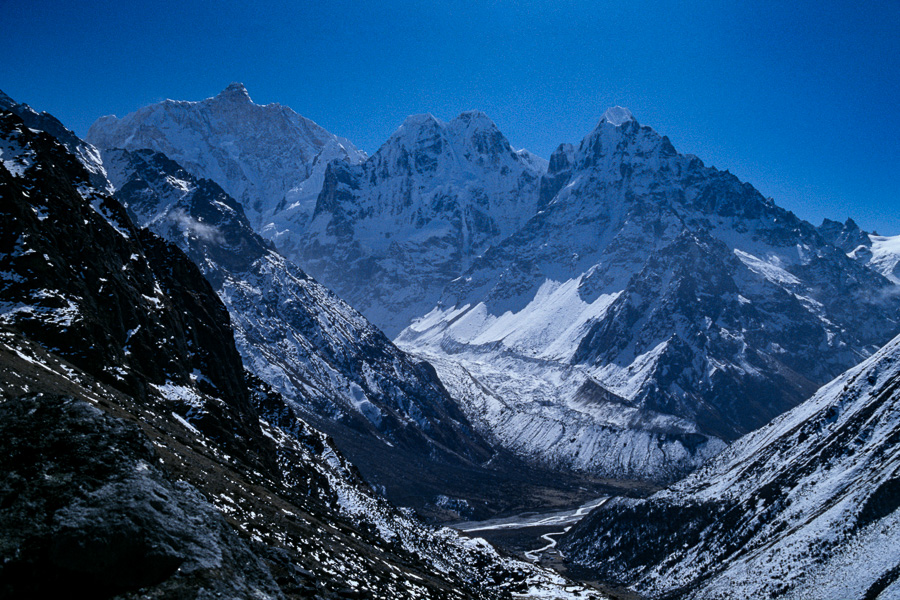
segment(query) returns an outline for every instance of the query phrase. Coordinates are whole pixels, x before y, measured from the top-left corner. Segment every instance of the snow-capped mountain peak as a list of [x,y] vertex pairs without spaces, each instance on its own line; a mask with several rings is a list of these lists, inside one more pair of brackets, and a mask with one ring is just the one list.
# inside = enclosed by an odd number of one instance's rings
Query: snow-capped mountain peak
[[[395,339],[402,349],[428,357],[454,393],[469,398],[470,419],[515,451],[609,475],[670,476],[704,457],[679,442],[684,423],[659,425],[663,414],[694,424],[696,433],[728,440],[757,427],[808,397],[817,386],[861,359],[898,330],[897,301],[887,280],[862,268],[824,240],[814,227],[779,207],[729,173],[705,166],[697,157],[678,154],[665,136],[614,110],[577,147],[559,146],[541,183],[538,212],[518,230],[474,259],[470,268],[446,286],[439,302]],[[635,450],[637,437],[646,432],[667,436],[658,466]],[[623,453],[582,453],[579,438],[593,442],[615,432],[597,445],[633,436]],[[653,411],[652,424],[620,421],[624,405],[646,416]],[[607,393],[582,411],[584,391],[573,381]],[[553,438],[561,421],[567,424],[565,435]],[[610,457],[609,463],[574,458]],[[537,398],[553,408],[536,410]],[[555,377],[568,385],[545,385]],[[576,421],[585,425],[573,433]]]
[[[429,114],[410,115],[373,157],[375,161],[394,165],[403,164],[412,171],[427,172],[437,167],[439,163],[468,171],[474,166],[481,166],[486,163],[495,164],[504,158],[513,162],[524,162],[541,169],[540,161],[531,155],[514,150],[506,138],[491,119],[484,112],[474,110],[464,112],[448,122],[444,122]],[[410,163],[405,162],[408,156],[414,160]],[[443,155],[443,159],[435,160]]]
[[347,139],[336,136],[289,108],[276,103],[262,105],[254,104],[242,83],[232,83],[216,96],[195,102],[169,100],[144,107],[122,118],[111,116],[101,117],[90,128],[86,139],[102,150],[119,148],[130,151],[148,149],[163,153],[196,177],[214,180],[231,196],[241,203],[254,227],[281,247],[291,247],[292,232],[303,227],[311,216],[329,161],[336,160],[357,164],[367,157]]
[[439,123],[438,119],[430,113],[409,115],[400,126],[395,134],[395,136],[400,133],[407,134],[418,131],[423,127],[436,127]]
[[635,121],[634,117],[631,111],[627,108],[619,106],[615,106],[607,109],[601,119],[601,123],[606,122],[618,127],[629,121]]
[[597,168],[605,173],[603,178],[609,181],[629,177],[640,170],[649,174],[658,172],[666,159],[678,154],[667,137],[660,134],[650,127],[642,126],[631,114],[629,110],[619,107],[613,107],[606,111],[595,129],[581,141],[574,153],[574,162],[578,170]]
[[849,257],[881,274],[895,284],[900,284],[900,236],[879,236],[876,232],[868,233],[863,231],[852,219],[848,218],[843,224],[829,219],[824,219],[823,223],[817,229],[819,233],[827,241],[844,251]]
[[445,123],[431,115],[409,116],[375,154],[360,166],[334,163],[318,198],[315,213],[301,245],[294,255],[314,276],[339,293],[389,335],[398,333],[413,317],[425,313],[438,299],[443,286],[458,276],[474,257],[518,228],[535,212],[540,178],[546,168],[546,162],[529,153],[515,150],[493,121],[480,111],[468,111]]
[[213,98],[214,100],[234,102],[252,103],[249,93],[243,83],[238,82],[234,82],[230,84],[221,92]]

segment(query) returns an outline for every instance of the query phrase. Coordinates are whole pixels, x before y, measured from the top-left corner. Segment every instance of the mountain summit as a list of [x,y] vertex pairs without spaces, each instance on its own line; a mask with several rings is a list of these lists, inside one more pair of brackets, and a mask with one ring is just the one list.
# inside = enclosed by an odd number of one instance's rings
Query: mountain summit
[[714,450],[702,440],[734,440],[810,396],[818,386],[860,361],[900,330],[898,301],[891,282],[861,265],[821,237],[815,227],[778,206],[729,173],[705,166],[697,157],[679,154],[665,136],[639,123],[624,109],[614,107],[576,147],[561,145],[541,183],[540,211],[511,235],[484,251],[443,293],[439,301],[397,337],[398,345],[431,361],[453,393],[466,400],[468,417],[499,444],[553,463],[618,476],[664,478],[695,465]]
[[481,111],[468,111],[445,123],[428,114],[408,117],[375,154],[361,164],[334,162],[329,166],[312,220],[294,254],[316,278],[327,284],[391,336],[399,332],[414,317],[433,306],[444,287],[489,246],[512,234],[536,209],[540,178],[547,164],[527,152],[515,150],[493,122]]
[[619,126],[625,123],[625,122],[634,120],[634,117],[629,109],[619,106],[615,106],[606,110],[600,122],[607,122],[615,126]]
[[354,164],[363,161],[366,155],[346,139],[333,135],[312,121],[279,104],[258,105],[253,103],[243,83],[232,83],[216,96],[197,102],[168,100],[142,108],[120,119],[113,116],[100,117],[89,129],[86,140],[101,150],[116,148],[127,150],[151,149],[164,154],[181,165],[195,177],[211,179],[242,204],[254,228],[281,247],[290,248],[292,241],[292,232],[303,228],[310,217],[322,183],[327,163],[332,160],[344,160]]
[[215,100],[224,101],[253,103],[249,94],[243,83],[238,82],[234,82],[230,84],[221,92],[213,98]]

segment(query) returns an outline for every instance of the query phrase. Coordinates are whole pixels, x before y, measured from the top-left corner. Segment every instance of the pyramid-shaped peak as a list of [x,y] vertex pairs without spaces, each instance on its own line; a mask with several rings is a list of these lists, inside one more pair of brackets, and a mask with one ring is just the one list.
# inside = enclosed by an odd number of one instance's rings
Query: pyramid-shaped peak
[[483,112],[479,110],[469,110],[461,113],[447,124],[451,131],[460,133],[465,132],[473,133],[474,132],[487,131],[494,132],[498,131],[496,124]]
[[234,82],[230,84],[221,92],[215,97],[216,99],[225,100],[245,102],[252,102],[252,101],[246,88],[243,83],[238,82]]
[[483,111],[477,110],[469,110],[461,113],[453,120],[467,123],[478,122],[482,122],[486,124],[493,125],[493,121]]
[[425,113],[423,114],[409,115],[404,121],[401,126],[403,128],[417,128],[426,125],[434,125],[438,123],[438,121],[431,113]]
[[620,106],[615,106],[607,109],[602,118],[601,117],[601,122],[607,122],[617,127],[622,125],[627,122],[635,120],[630,110]]

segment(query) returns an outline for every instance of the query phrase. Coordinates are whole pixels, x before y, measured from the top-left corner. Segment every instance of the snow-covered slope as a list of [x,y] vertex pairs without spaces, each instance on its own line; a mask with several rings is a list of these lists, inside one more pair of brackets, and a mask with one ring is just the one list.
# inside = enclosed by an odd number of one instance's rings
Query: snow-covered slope
[[900,284],[900,235],[896,236],[881,236],[870,234],[871,248],[870,246],[871,257],[868,261],[868,265],[896,284]]
[[[388,503],[363,482],[326,436],[307,425],[280,395],[243,369],[225,308],[196,266],[178,248],[145,229],[136,228],[119,202],[91,185],[90,175],[75,155],[46,131],[37,130],[9,111],[0,110],[0,485],[0,596],[14,598],[90,597],[195,598],[427,599],[600,598],[599,594],[532,565],[502,557],[482,540],[465,540],[448,529],[435,530]],[[236,204],[215,187],[224,215]],[[234,232],[223,226],[223,248],[235,242]],[[204,227],[186,230],[187,237],[211,233]]]
[[[484,252],[465,273],[446,288],[439,304],[397,337],[398,346],[431,360],[453,393],[471,399],[466,411],[477,427],[502,445],[557,462],[563,454],[574,467],[657,477],[660,471],[699,463],[713,448],[702,443],[684,444],[673,439],[652,446],[656,458],[636,453],[628,435],[696,433],[730,440],[759,426],[810,396],[818,386],[870,354],[900,329],[897,299],[888,293],[890,281],[859,265],[821,238],[814,227],[782,209],[731,174],[708,167],[697,158],[678,154],[667,138],[640,124],[624,109],[616,108],[576,147],[561,145],[541,183],[540,212],[513,234]],[[598,437],[573,423],[584,423],[618,432],[585,454],[581,452]],[[600,391],[589,404],[579,395],[583,382]],[[551,373],[561,384],[541,385],[548,378],[533,373]]]
[[[117,195],[139,223],[178,245],[196,262],[229,310],[238,348],[247,368],[296,405],[308,421],[333,436],[373,482],[407,498],[418,496],[417,509],[430,499],[427,492],[453,493],[452,483],[437,491],[423,482],[438,475],[442,464],[473,467],[488,460],[493,454],[489,446],[476,434],[428,365],[410,359],[362,316],[275,251],[250,227],[240,205],[210,180],[197,180],[173,161],[154,151],[107,150],[102,154]],[[368,439],[361,447],[349,443],[348,437]],[[400,464],[407,464],[406,473],[397,477]]]
[[818,231],[831,243],[842,249],[852,258],[880,273],[895,284],[900,284],[900,236],[883,236],[863,232],[853,220],[849,219],[843,224],[825,218]]
[[323,179],[327,163],[332,160],[345,160],[354,164],[364,160],[365,155],[347,140],[336,136],[281,104],[258,105],[253,103],[242,83],[233,83],[216,96],[197,102],[169,100],[142,108],[120,119],[113,116],[100,117],[89,129],[86,139],[100,149],[121,148],[128,150],[153,149],[176,161],[196,177],[211,179],[242,204],[253,226],[280,247],[290,248],[293,242],[292,233],[303,229],[312,213]]
[[572,530],[561,544],[567,558],[600,579],[625,583],[649,597],[714,598],[868,599],[900,597],[900,376],[900,336],[862,363],[821,388],[815,396],[763,428],[740,439],[695,474],[646,500],[613,500],[594,512]]
[[332,163],[326,174],[324,186],[316,204],[314,216],[294,255],[313,276],[335,291],[392,337],[415,317],[425,313],[437,301],[444,286],[461,273],[484,249],[511,234],[535,212],[540,178],[546,167],[544,161],[525,151],[515,151],[496,126],[485,114],[472,110],[444,123],[429,115],[410,116],[374,155],[362,164]]

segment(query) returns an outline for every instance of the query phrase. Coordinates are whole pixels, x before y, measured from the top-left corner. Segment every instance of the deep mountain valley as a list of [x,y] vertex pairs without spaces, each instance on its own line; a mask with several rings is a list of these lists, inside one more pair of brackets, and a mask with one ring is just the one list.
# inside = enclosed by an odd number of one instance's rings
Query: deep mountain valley
[[469,110],[446,122],[429,115],[411,115],[372,156],[280,104],[257,105],[237,82],[199,102],[165,100],[122,117],[100,117],[82,141],[55,118],[0,94],[0,597],[228,598],[900,598],[900,473],[895,403],[900,399],[900,239],[862,231],[852,219],[813,226],[732,175],[676,150],[671,141],[620,107],[610,108],[578,144],[562,143],[548,161],[513,146],[487,114]]

